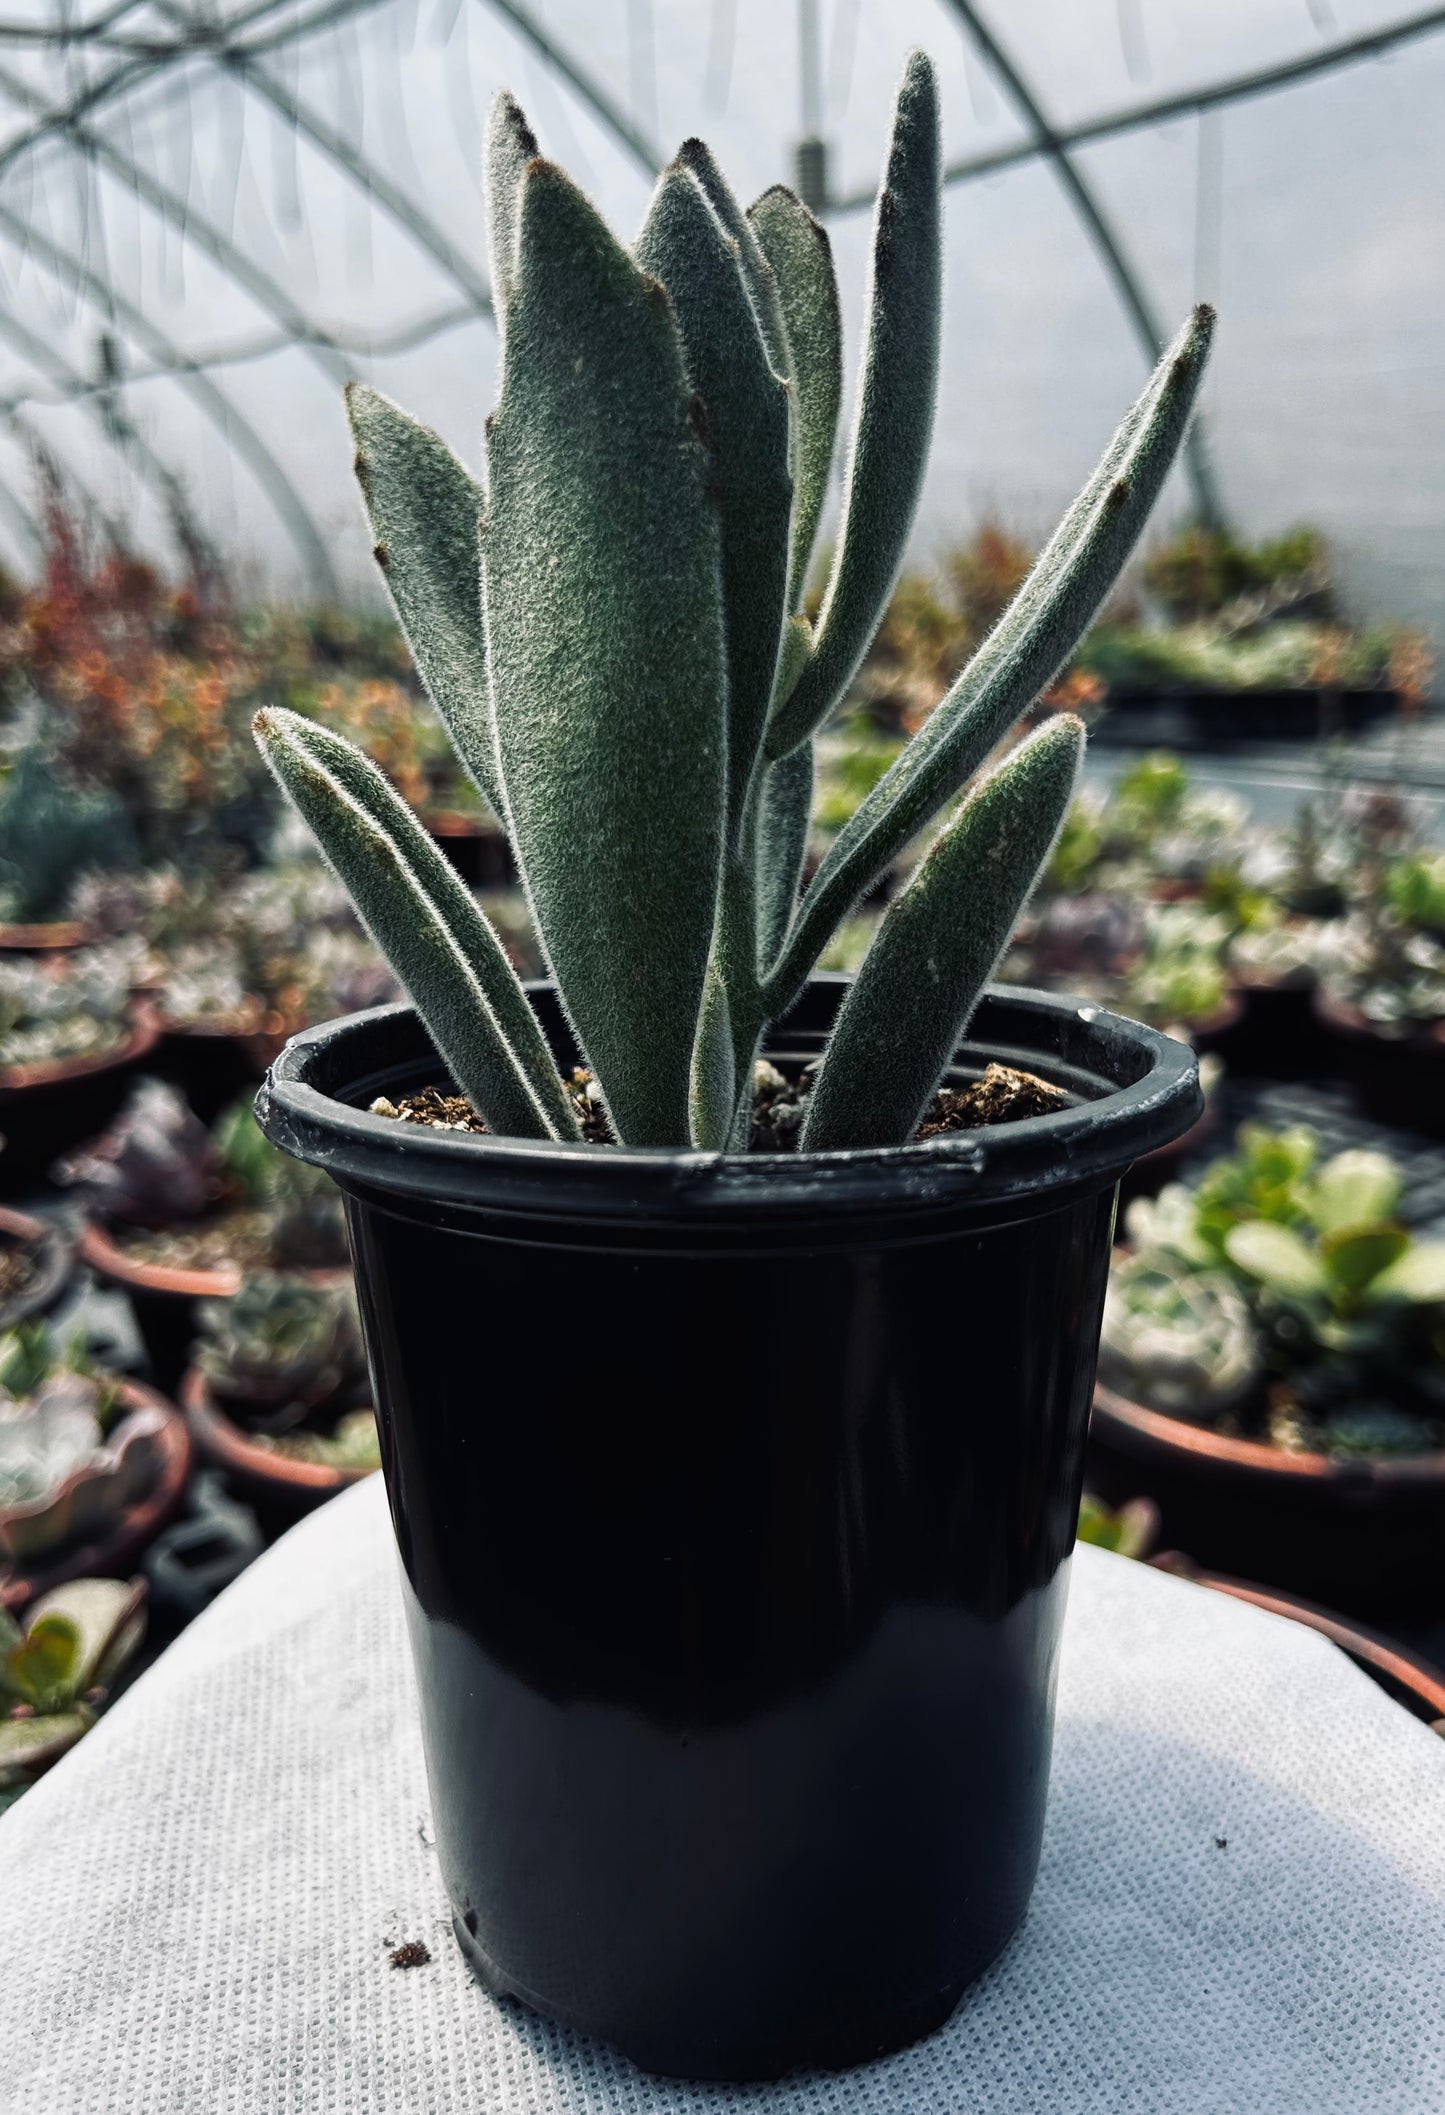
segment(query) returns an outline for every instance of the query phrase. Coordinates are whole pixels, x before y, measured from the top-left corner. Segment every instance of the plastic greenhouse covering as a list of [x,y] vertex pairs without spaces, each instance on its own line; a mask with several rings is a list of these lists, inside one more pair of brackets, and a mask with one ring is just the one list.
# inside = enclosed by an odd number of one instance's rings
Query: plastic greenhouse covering
[[[339,400],[340,380],[361,373],[433,423],[472,461],[495,382],[479,177],[480,126],[495,87],[513,86],[542,139],[628,231],[640,221],[655,172],[690,132],[709,137],[745,197],[799,169],[828,220],[855,338],[868,223],[889,101],[906,50],[922,43],[941,66],[950,182],[944,367],[935,452],[917,536],[920,557],[990,513],[1034,535],[1073,491],[1144,371],[1149,334],[1169,334],[1192,298],[1216,299],[1223,321],[1196,470],[1226,517],[1257,535],[1310,519],[1330,535],[1353,604],[1440,627],[1445,517],[1445,240],[1445,12],[1378,0],[582,0],[10,0],[0,31],[0,536],[7,565],[28,568],[37,549],[37,444],[92,507],[160,556],[188,515],[257,589],[300,597],[374,593]],[[1198,498],[1178,476],[1175,511]]]

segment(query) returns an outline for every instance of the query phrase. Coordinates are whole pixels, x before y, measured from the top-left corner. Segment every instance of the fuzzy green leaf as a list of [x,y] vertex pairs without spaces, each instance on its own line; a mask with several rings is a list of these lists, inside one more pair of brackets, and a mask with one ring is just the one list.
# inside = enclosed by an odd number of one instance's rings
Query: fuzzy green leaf
[[772,964],[786,934],[794,912],[806,853],[814,790],[815,748],[811,739],[765,768],[760,792],[757,818],[758,926],[758,963],[763,973]]
[[1294,1230],[1272,1221],[1245,1221],[1231,1228],[1225,1238],[1225,1251],[1237,1268],[1279,1294],[1302,1300],[1327,1299],[1331,1287],[1324,1263],[1307,1242]]
[[939,706],[837,835],[807,892],[784,956],[769,983],[768,1002],[774,1014],[787,1008],[841,919],[887,866],[976,770],[1073,651],[1129,556],[1186,434],[1212,337],[1213,311],[1201,307],[1181,332],[1008,609]]
[[772,756],[785,754],[821,723],[851,681],[877,628],[902,562],[927,464],[936,397],[941,305],[941,152],[936,83],[931,61],[917,51],[910,57],[897,100],[889,158],[875,213],[867,317],[836,556],[817,624],[814,653],[787,704],[775,714],[767,745]]
[[679,150],[677,161],[693,173],[724,229],[737,247],[739,263],[773,369],[785,382],[791,379],[787,330],[778,285],[752,225],[722,173],[709,147],[698,138],[689,138]]
[[368,386],[353,382],[345,394],[356,449],[355,466],[376,540],[375,554],[427,693],[449,730],[459,756],[494,810],[505,821],[495,764],[486,691],[486,659],[481,614],[477,526],[485,504],[481,488],[440,438]]
[[788,468],[790,414],[787,386],[772,370],[740,268],[736,245],[723,228],[695,175],[679,161],[660,178],[635,250],[638,263],[665,286],[672,301],[691,384],[699,399],[721,524],[721,551],[728,666],[729,817],[734,834],[739,830],[770,703],[784,619],[793,488]]
[[[323,758],[322,730],[292,714],[272,709],[258,713],[253,724],[261,752],[350,894],[360,917],[403,983],[456,1082],[493,1131],[522,1138],[558,1135],[498,1025],[481,982],[451,929],[450,908],[444,917],[411,863],[380,797],[361,801],[350,789],[381,775],[347,743],[346,779]],[[326,746],[342,740],[328,734]]]
[[287,742],[312,759],[394,844],[413,888],[423,895],[480,987],[495,1028],[559,1138],[576,1139],[580,1134],[574,1109],[558,1073],[556,1062],[527,996],[494,929],[439,847],[377,766],[352,742],[323,726],[278,708],[267,714],[272,739]]
[[830,243],[825,230],[793,192],[781,185],[764,192],[747,213],[777,282],[787,336],[794,397],[796,432],[796,492],[792,525],[788,607],[796,610],[804,589],[833,459],[842,385],[841,317]]
[[970,795],[888,911],[841,1009],[809,1103],[801,1143],[805,1151],[901,1144],[912,1136],[967,1027],[969,1019],[1052,847],[1073,793],[1084,737],[1080,721],[1062,715],[1029,738]]
[[540,150],[523,111],[505,88],[494,96],[489,110],[483,149],[484,184],[493,308],[500,343],[504,339],[506,312],[515,278],[520,191],[525,170]]
[[727,692],[719,526],[706,455],[696,436],[681,342],[666,293],[643,274],[563,171],[534,161],[523,179],[517,277],[509,314],[501,400],[488,426],[488,510],[482,539],[484,606],[498,761],[518,864],[565,1007],[624,1143],[679,1146],[688,1143],[691,1061],[718,897],[725,824]]
[[693,1059],[690,1126],[692,1144],[700,1149],[722,1151],[727,1142],[736,1101],[736,1070],[731,1019],[723,979],[714,963],[708,970]]

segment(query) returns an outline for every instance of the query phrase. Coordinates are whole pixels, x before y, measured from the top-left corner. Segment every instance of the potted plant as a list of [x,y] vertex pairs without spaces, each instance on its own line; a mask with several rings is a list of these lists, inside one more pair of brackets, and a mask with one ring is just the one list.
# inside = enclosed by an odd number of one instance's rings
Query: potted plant
[[233,1298],[200,1303],[194,1361],[182,1384],[181,1401],[201,1456],[223,1470],[235,1493],[253,1506],[264,1528],[278,1530],[380,1465],[374,1414],[359,1387],[364,1376],[352,1288],[320,1285],[275,1273],[256,1273]]
[[488,426],[485,493],[435,436],[367,388],[349,392],[358,466],[383,570],[433,702],[511,840],[552,976],[529,990],[426,831],[361,752],[315,723],[263,710],[257,739],[414,1001],[308,1031],[287,1046],[257,1100],[268,1136],[333,1175],[346,1193],[389,1495],[399,1534],[440,1853],[462,1950],[480,1979],[669,2073],[742,2078],[866,2059],[938,2027],[1023,1916],[1039,1849],[1057,1644],[1118,1172],[1197,1112],[1193,1057],[1159,1033],[1060,998],[983,991],[1069,804],[1083,735],[1057,715],[968,793],[889,910],[855,980],[810,975],[840,918],[970,780],[1061,665],[1131,549],[1187,427],[1212,330],[1209,310],[1190,320],[1007,612],[799,893],[816,733],[856,670],[903,557],[932,425],[940,303],[940,154],[933,70],[915,55],[904,78],[874,230],[867,330],[836,558],[815,623],[797,616],[835,440],[841,337],[827,238],[794,196],[776,188],[743,213],[705,146],[691,141],[661,177],[635,250],[623,248],[502,95],[487,128],[491,256],[504,353],[500,403]]
[[1315,1013],[1332,1038],[1339,1065],[1366,1111],[1381,1121],[1445,1137],[1445,854],[1414,851],[1363,869],[1350,915],[1333,924],[1322,937]]
[[1384,1154],[1351,1150],[1319,1165],[1316,1139],[1306,1128],[1276,1133],[1245,1125],[1235,1155],[1214,1164],[1191,1191],[1175,1185],[1127,1213],[1129,1249],[1116,1264],[1106,1308],[1091,1448],[1092,1472],[1104,1497],[1145,1492],[1160,1504],[1165,1537],[1208,1566],[1364,1613],[1397,1613],[1428,1597],[1437,1582],[1439,1539],[1445,1516],[1445,1245],[1417,1240],[1399,1223],[1400,1171]]
[[0,951],[39,955],[68,951],[89,939],[84,921],[74,915],[73,895],[87,874],[125,864],[134,855],[124,810],[113,795],[78,788],[58,773],[41,743],[32,740],[11,762],[0,785]]
[[249,1271],[276,1269],[313,1274],[320,1283],[345,1284],[349,1268],[339,1195],[326,1177],[273,1151],[255,1124],[247,1096],[207,1130],[169,1084],[144,1078],[112,1130],[56,1169],[57,1178],[80,1189],[88,1209],[80,1246],[81,1257],[104,1282],[122,1287],[129,1295],[156,1384],[172,1391],[186,1368],[197,1325],[196,1302],[234,1297]]
[[53,1157],[105,1124],[122,1101],[132,1069],[154,1047],[159,1029],[149,1009],[132,998],[134,957],[121,945],[90,948],[42,960],[20,956],[0,957],[0,1131],[6,1143],[0,1158],[0,1186],[12,1192],[40,1180]]
[[62,1580],[123,1566],[135,1558],[171,1516],[180,1502],[191,1463],[185,1424],[171,1406],[148,1388],[93,1371],[78,1345],[60,1346],[42,1324],[24,1324],[0,1340],[0,1606],[18,1606]]

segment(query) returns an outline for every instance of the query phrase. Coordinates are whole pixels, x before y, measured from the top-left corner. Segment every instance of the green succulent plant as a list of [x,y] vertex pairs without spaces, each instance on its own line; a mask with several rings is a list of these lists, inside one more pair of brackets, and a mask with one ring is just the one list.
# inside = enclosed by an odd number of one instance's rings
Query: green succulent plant
[[[814,622],[799,614],[835,444],[841,389],[840,310],[827,237],[796,196],[776,186],[743,211],[704,144],[690,140],[662,175],[631,251],[538,145],[510,95],[492,104],[486,146],[490,257],[502,356],[500,400],[486,427],[484,485],[434,435],[368,387],[348,392],[357,467],[383,571],[423,680],[467,768],[508,831],[550,971],[617,1138],[628,1145],[722,1150],[746,1145],[754,1060],[765,1028],[793,1004],[840,922],[901,851],[956,798],[1073,651],[1133,547],[1187,430],[1213,329],[1212,310],[1195,310],[1017,594],[936,710],[847,820],[800,900],[799,883],[812,798],[814,737],[856,674],[897,578],[925,471],[936,394],[941,278],[940,134],[933,66],[916,53],[904,73],[873,227],[865,330],[834,559]],[[971,788],[882,922],[840,1010],[799,1143],[812,1151],[907,1141],[939,1081],[1057,834],[1078,772],[1083,726],[1059,715]],[[355,900],[457,1081],[491,1129],[521,1137],[575,1139],[577,1122],[538,1024],[493,930],[405,805],[360,750],[316,723],[268,709],[255,722],[263,753]]]
[[88,1731],[116,1679],[145,1634],[145,1583],[86,1578],[70,1582],[36,1600],[23,1625],[0,1607],[0,1812],[34,1778]]
[[198,1311],[197,1365],[217,1394],[274,1407],[286,1414],[276,1427],[299,1420],[310,1404],[332,1397],[360,1368],[359,1334],[351,1290],[313,1284],[278,1273],[255,1273],[232,1298],[202,1301]]

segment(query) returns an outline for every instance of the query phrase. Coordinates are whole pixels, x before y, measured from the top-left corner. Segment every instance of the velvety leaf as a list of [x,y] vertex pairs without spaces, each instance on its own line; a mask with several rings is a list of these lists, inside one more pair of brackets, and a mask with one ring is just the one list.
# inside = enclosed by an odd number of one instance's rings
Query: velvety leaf
[[714,964],[708,969],[693,1061],[690,1126],[692,1144],[699,1149],[722,1151],[726,1145],[732,1121],[736,1094],[736,1071],[731,1020],[723,981]]
[[361,919],[409,993],[444,1062],[490,1128],[504,1135],[542,1138],[557,1134],[501,1031],[479,978],[435,901],[422,884],[367,777],[375,769],[346,743],[348,784],[367,787],[372,795],[366,806],[348,789],[322,747],[342,741],[294,715],[273,709],[258,713],[253,726],[263,755],[352,898]]
[[936,397],[941,303],[941,154],[936,84],[931,61],[916,51],[910,58],[897,99],[888,162],[875,213],[866,324],[836,554],[816,627],[814,653],[786,706],[777,711],[769,735],[769,754],[783,755],[819,725],[850,683],[878,626],[902,562],[927,464]]
[[354,743],[316,723],[278,709],[267,716],[276,738],[292,743],[315,761],[393,842],[415,888],[423,894],[480,987],[496,1030],[540,1105],[555,1136],[571,1139],[581,1136],[572,1103],[560,1079],[554,1057],[527,996],[492,925],[439,847],[384,775]]
[[840,921],[899,853],[978,768],[1075,648],[1128,558],[1187,431],[1212,334],[1213,312],[1201,308],[1177,338],[1010,606],[940,705],[840,831],[809,887],[783,959],[769,983],[768,1002],[775,1014],[790,1004]]
[[1319,1171],[1310,1199],[1310,1216],[1323,1235],[1344,1229],[1370,1227],[1394,1219],[1402,1190],[1398,1167],[1386,1154],[1364,1149],[1350,1149],[1335,1156]]
[[789,406],[787,385],[773,372],[741,273],[736,243],[726,234],[695,175],[681,163],[674,163],[660,179],[634,252],[641,267],[665,285],[673,304],[689,379],[699,401],[721,525],[721,559],[726,628],[729,701],[727,726],[730,828],[738,833],[771,699],[784,619],[793,488],[789,470]]
[[1224,1246],[1229,1259],[1241,1270],[1274,1291],[1290,1297],[1307,1300],[1328,1298],[1329,1280],[1323,1263],[1306,1241],[1294,1230],[1270,1221],[1245,1221],[1229,1230]]
[[1403,1301],[1420,1304],[1445,1303],[1445,1243],[1420,1241],[1408,1246],[1367,1288],[1370,1301]]
[[1056,838],[1073,792],[1084,739],[1081,722],[1061,715],[1021,744],[967,799],[888,911],[844,1001],[807,1107],[801,1146],[814,1151],[904,1143],[911,1138],[954,1053]]
[[728,236],[736,243],[739,262],[768,355],[775,372],[786,381],[791,378],[788,339],[778,285],[752,225],[722,173],[709,147],[698,138],[689,138],[682,146],[676,159],[693,173]]
[[691,394],[672,308],[560,169],[534,161],[523,180],[517,279],[510,308],[500,404],[488,427],[489,505],[482,542],[485,609],[499,768],[519,866],[564,1004],[624,1143],[674,1146],[688,1143],[691,1061],[718,896],[725,823],[727,693],[719,527],[706,454],[694,431]]
[[528,164],[539,155],[539,146],[519,105],[505,88],[495,95],[489,109],[483,149],[484,186],[494,315],[500,344],[504,339],[506,314],[515,275],[521,182]]
[[796,494],[792,522],[788,607],[795,610],[801,600],[831,470],[842,387],[841,315],[830,245],[825,229],[789,189],[779,185],[762,194],[748,213],[777,284],[787,336],[794,397]]
[[811,739],[765,768],[759,799],[757,822],[758,922],[758,962],[763,972],[772,964],[786,934],[796,906],[799,883],[805,860],[814,790],[815,760]]
[[428,695],[447,726],[459,756],[488,801],[504,822],[488,711],[485,642],[482,625],[477,530],[485,500],[480,487],[439,437],[368,386],[353,382],[345,394],[356,449],[356,470],[376,540],[375,554]]

